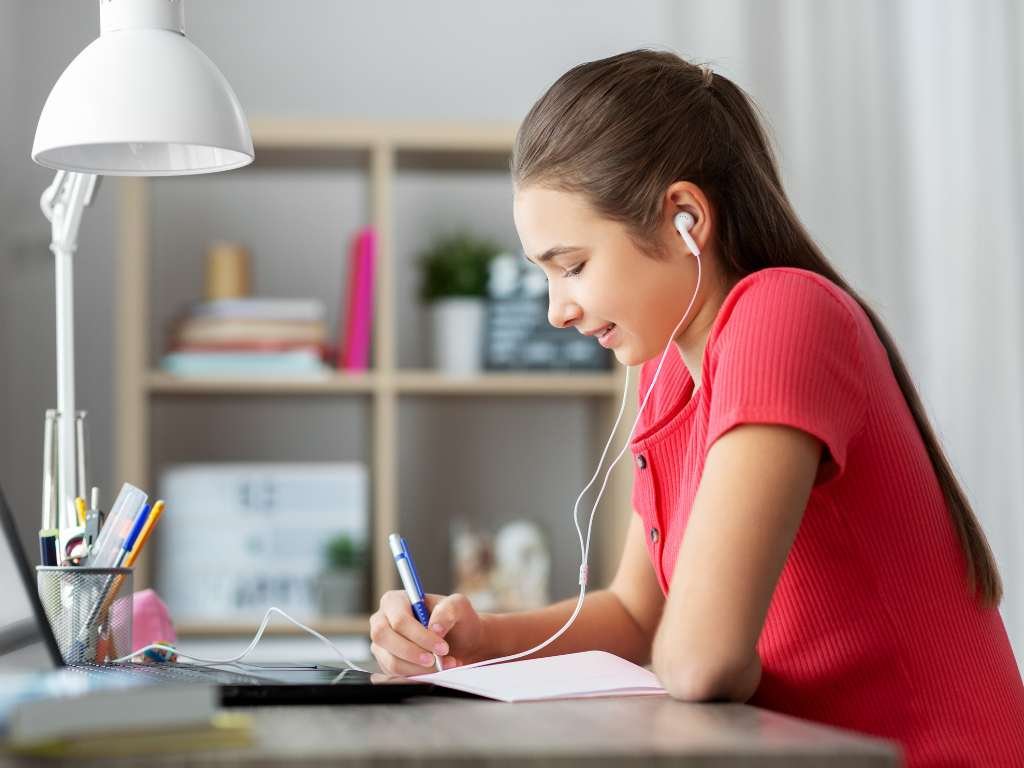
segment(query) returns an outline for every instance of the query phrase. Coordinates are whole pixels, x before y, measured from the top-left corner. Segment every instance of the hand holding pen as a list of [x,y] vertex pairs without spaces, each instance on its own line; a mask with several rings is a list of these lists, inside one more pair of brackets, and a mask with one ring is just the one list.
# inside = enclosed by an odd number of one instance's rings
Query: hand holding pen
[[[429,622],[429,615],[425,598],[411,554],[404,539],[397,534],[390,534],[389,543],[403,586],[410,601],[413,614],[424,628],[428,628]],[[443,647],[442,643],[437,643],[434,649],[433,655],[436,671],[441,672],[442,666],[438,655],[446,655],[439,650]]]
[[[412,676],[427,673],[432,663],[437,667],[434,657],[443,657],[442,668],[451,668],[483,657],[483,622],[466,597],[457,594],[446,596],[423,593],[418,578],[408,578],[403,575],[403,584],[412,588],[387,592],[381,597],[380,608],[370,617],[371,650],[382,671],[392,675]],[[394,535],[388,539],[401,576],[403,569],[402,561],[410,563],[409,577],[416,575],[407,546],[399,536]],[[419,612],[412,608],[420,603]]]

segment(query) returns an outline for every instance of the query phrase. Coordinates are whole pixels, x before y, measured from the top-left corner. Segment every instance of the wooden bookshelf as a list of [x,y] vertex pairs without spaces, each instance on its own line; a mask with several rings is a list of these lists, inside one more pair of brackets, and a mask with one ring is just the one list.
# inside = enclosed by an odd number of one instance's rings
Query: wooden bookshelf
[[[152,215],[151,182],[144,178],[120,178],[117,306],[116,479],[156,491],[156,478],[150,460],[152,409],[159,399],[198,401],[213,397],[245,400],[256,396],[278,398],[364,397],[369,408],[371,497],[370,530],[374,543],[370,581],[373,596],[397,587],[397,578],[383,533],[398,528],[397,430],[399,402],[404,398],[509,398],[534,396],[596,399],[599,404],[597,430],[604,436],[615,420],[624,383],[622,367],[605,373],[488,373],[455,379],[429,370],[401,369],[397,359],[397,306],[393,248],[396,224],[395,187],[399,156],[425,167],[507,169],[516,125],[504,123],[256,119],[251,124],[257,157],[270,156],[277,165],[308,167],[313,162],[350,162],[354,156],[366,171],[368,220],[378,231],[372,371],[357,374],[333,373],[317,378],[236,379],[224,378],[179,378],[152,368],[148,306]],[[624,515],[598,515],[593,563],[606,576],[615,568],[625,531]],[[613,475],[602,506],[629,509],[631,468],[622,461]],[[230,635],[251,633],[253,626],[229,622],[186,624],[179,628],[184,635]],[[366,615],[323,620],[315,628],[332,633],[366,633]],[[151,580],[148,558],[141,557],[135,582],[142,587]],[[292,630],[283,626],[272,631],[286,634]],[[631,419],[619,431],[620,442]],[[631,397],[627,413],[636,411]]]

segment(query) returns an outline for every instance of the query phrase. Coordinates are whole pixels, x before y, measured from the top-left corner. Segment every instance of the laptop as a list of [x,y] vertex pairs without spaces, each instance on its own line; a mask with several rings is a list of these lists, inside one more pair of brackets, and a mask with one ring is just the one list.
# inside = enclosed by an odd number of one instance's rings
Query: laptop
[[37,592],[34,572],[19,540],[12,512],[0,486],[0,596],[0,672],[54,672],[61,675],[80,674],[90,679],[112,675],[125,682],[124,676],[138,678],[141,684],[180,684],[189,682],[217,686],[222,706],[234,706],[395,702],[411,696],[434,692],[435,686],[402,678],[311,664],[306,666],[291,663],[212,667],[181,663],[69,664],[62,656]]

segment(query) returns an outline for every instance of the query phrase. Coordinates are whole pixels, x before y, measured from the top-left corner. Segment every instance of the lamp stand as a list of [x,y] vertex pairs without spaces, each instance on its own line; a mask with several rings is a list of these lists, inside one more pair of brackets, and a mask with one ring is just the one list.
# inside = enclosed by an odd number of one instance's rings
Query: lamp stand
[[62,530],[78,524],[73,500],[79,491],[78,482],[84,490],[85,477],[76,479],[76,470],[80,457],[76,456],[74,353],[73,257],[77,247],[77,240],[84,206],[91,204],[99,176],[61,170],[56,173],[54,180],[41,196],[40,205],[43,212],[52,225],[51,248],[55,259],[57,384],[58,433],[57,469],[57,524]]

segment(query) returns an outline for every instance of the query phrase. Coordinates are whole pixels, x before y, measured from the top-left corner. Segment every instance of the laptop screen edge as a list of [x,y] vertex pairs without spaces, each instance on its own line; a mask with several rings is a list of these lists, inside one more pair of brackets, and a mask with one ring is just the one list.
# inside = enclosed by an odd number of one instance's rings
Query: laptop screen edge
[[55,666],[59,668],[67,666],[62,656],[39,597],[36,585],[32,577],[32,568],[21,544],[13,516],[2,487],[0,485],[0,524],[6,537],[15,561],[16,568],[19,572],[34,615],[37,628],[49,655]]

